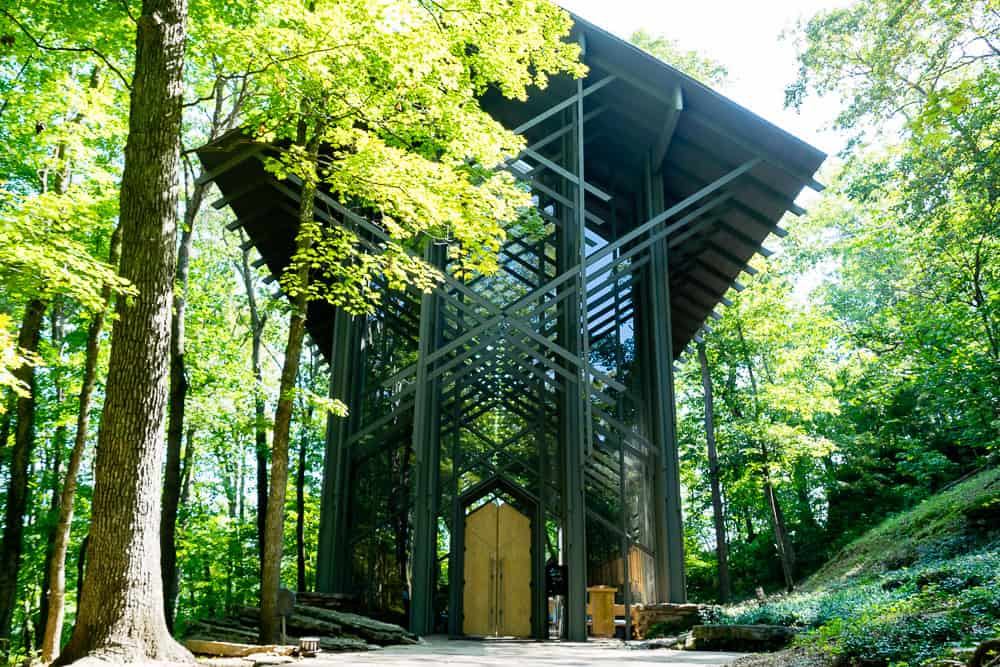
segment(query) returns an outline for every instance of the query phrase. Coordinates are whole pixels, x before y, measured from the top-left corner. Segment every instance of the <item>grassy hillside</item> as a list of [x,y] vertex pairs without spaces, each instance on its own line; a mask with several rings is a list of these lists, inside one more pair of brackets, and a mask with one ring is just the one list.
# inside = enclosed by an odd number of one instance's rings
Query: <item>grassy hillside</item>
[[872,667],[914,666],[951,654],[957,648],[1000,636],[1000,470],[988,470],[955,484],[911,510],[891,518],[843,549],[796,593],[773,598],[762,604],[750,602],[720,610],[721,622],[781,624],[801,629],[795,661],[774,664],[797,664],[804,647],[830,664]]
[[990,538],[990,528],[1000,529],[1000,469],[981,472],[952,485],[936,495],[930,497],[911,510],[891,517],[847,546],[804,583],[803,590],[814,590],[857,576],[872,575],[917,563],[924,559],[965,551]]

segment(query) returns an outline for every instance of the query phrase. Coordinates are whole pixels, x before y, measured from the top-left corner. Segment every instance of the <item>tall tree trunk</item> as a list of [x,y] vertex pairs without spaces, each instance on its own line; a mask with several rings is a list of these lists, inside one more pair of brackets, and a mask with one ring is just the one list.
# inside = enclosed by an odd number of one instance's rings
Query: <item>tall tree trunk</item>
[[[762,439],[759,443],[765,499],[768,505],[768,512],[775,538],[775,543],[781,564],[786,590],[790,592],[794,589],[794,553],[792,545],[788,537],[783,514],[772,480],[770,470],[770,458],[766,443]],[[754,419],[759,424],[762,418],[757,383],[752,360],[740,321],[736,319],[736,326],[745,364],[750,382],[754,407]]]
[[[256,526],[259,564],[264,562],[264,541],[267,505],[268,485],[267,427],[266,422],[261,360],[263,331],[266,323],[266,315],[260,313],[257,305],[255,287],[249,261],[250,250],[248,246],[242,253],[239,268],[247,296],[251,323],[251,358],[255,385],[254,390],[254,424],[256,468],[256,489],[257,503]],[[262,578],[262,566],[258,573]]]
[[[65,564],[70,538],[79,470],[87,440],[91,406],[100,351],[100,339],[105,323],[107,310],[111,304],[112,291],[109,285],[102,288],[102,300],[106,309],[96,312],[88,328],[82,382],[80,391],[74,443],[68,463],[59,503],[59,516],[53,537],[53,554],[49,569],[48,614],[45,618],[45,629],[41,649],[43,663],[51,662],[57,654],[60,646],[65,613]],[[117,268],[121,251],[121,228],[117,225],[111,236],[108,264]]]
[[77,577],[76,582],[76,597],[78,610],[82,604],[83,596],[83,583],[85,574],[88,550],[90,539],[89,532],[81,541],[78,551],[76,573]]
[[[35,398],[35,375],[34,366],[26,365],[14,371],[15,378],[26,386],[30,394],[18,397],[15,410],[16,420],[14,444],[11,451],[9,480],[2,543],[0,547],[0,640],[10,638],[12,618],[16,599],[18,577],[22,553],[22,540],[28,496],[29,463],[35,439],[34,419],[36,403]],[[38,299],[32,299],[26,306],[18,338],[18,346],[25,351],[35,352],[38,348],[43,320],[47,303]]]
[[306,560],[304,538],[305,531],[304,524],[305,503],[304,498],[306,458],[308,441],[308,425],[311,424],[313,410],[311,406],[306,411],[305,424],[299,446],[296,476],[296,536],[297,558],[297,590],[303,592],[307,590],[306,579]]
[[263,581],[263,563],[265,556],[265,537],[268,500],[268,465],[269,461],[267,441],[266,408],[263,395],[263,383],[260,359],[262,344],[262,332],[253,334],[252,352],[255,381],[254,416],[256,475],[256,526],[259,568],[258,569],[262,585]]
[[196,429],[189,427],[187,431],[181,479],[180,506],[182,507],[186,506],[189,498],[194,461],[194,442]]
[[[176,526],[181,494],[181,453],[183,442],[187,394],[189,389],[185,357],[185,333],[187,294],[194,224],[201,210],[209,184],[196,180],[187,198],[177,257],[175,294],[171,328],[170,369],[166,450],[163,499],[161,510],[161,550],[165,613],[168,626],[172,631],[178,590],[178,578],[176,548]],[[213,140],[231,128],[244,99],[243,92],[233,95],[232,109],[227,112],[225,102],[227,98],[224,80],[220,77],[216,80],[214,88],[214,106],[209,131],[209,140]]]
[[718,569],[719,601],[723,603],[729,602],[731,595],[731,587],[728,563],[728,547],[721,493],[718,458],[716,447],[714,424],[714,406],[711,376],[704,342],[699,344],[697,348],[701,369],[704,394],[704,417],[711,492],[716,542]]
[[[33,628],[35,636],[33,644],[36,649],[40,648],[43,640],[44,630],[49,612],[48,594],[51,582],[51,565],[54,554],[55,540],[60,504],[60,480],[62,460],[67,438],[67,426],[60,418],[52,440],[51,466],[49,471],[50,487],[50,504],[45,523],[46,529],[46,549],[44,558],[37,616]],[[55,301],[50,311],[51,325],[51,343],[62,363],[64,333],[64,323],[61,302]],[[61,368],[57,365],[52,368],[52,380],[55,392],[54,397],[57,410],[61,410],[65,396]]]
[[755,541],[757,536],[752,519],[751,512],[748,510],[743,512],[743,517],[746,529],[747,542],[751,543]]
[[176,278],[171,327],[169,405],[160,534],[161,550],[161,570],[163,582],[165,615],[168,627],[172,631],[178,587],[176,540],[176,525],[181,489],[181,453],[183,442],[187,392],[189,388],[185,357],[185,325],[190,261],[194,223],[200,210],[207,185],[198,183],[194,187],[186,206],[177,257]]
[[781,508],[765,462],[764,483],[764,489],[769,508],[769,515],[775,536],[775,542],[781,564],[786,590],[791,593],[795,588],[794,575],[794,550],[788,537],[783,513]]
[[[302,262],[298,270],[298,290],[294,298],[275,415],[271,455],[271,468],[265,527],[264,556],[262,564],[261,620],[260,637],[262,643],[272,644],[278,636],[279,621],[277,609],[283,542],[284,512],[288,478],[288,459],[290,423],[292,414],[294,393],[306,323],[307,301],[306,289],[309,281],[309,262]],[[315,179],[305,179],[302,191],[299,218],[299,229],[296,241],[296,255],[301,254],[311,246],[315,228],[313,207],[316,189]],[[319,141],[313,138],[309,147],[309,155],[315,160]]]
[[193,657],[171,637],[165,623],[159,547],[159,506],[161,492],[172,295],[175,268],[179,149],[187,7],[185,0],[144,0],[137,24],[135,73],[131,95],[129,126],[121,188],[119,218],[123,235],[121,273],[137,290],[137,296],[117,301],[104,408],[97,448],[88,566],[73,636],[55,663],[64,665],[87,656],[117,662],[166,661],[191,662]]

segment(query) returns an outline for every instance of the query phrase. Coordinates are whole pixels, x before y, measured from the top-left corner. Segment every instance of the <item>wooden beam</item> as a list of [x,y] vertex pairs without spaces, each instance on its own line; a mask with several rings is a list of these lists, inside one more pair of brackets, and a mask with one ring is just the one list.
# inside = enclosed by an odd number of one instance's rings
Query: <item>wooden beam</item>
[[653,152],[653,163],[654,173],[659,171],[672,142],[680,114],[684,107],[683,93],[679,85],[675,85],[671,93],[672,103],[668,105],[664,124]]

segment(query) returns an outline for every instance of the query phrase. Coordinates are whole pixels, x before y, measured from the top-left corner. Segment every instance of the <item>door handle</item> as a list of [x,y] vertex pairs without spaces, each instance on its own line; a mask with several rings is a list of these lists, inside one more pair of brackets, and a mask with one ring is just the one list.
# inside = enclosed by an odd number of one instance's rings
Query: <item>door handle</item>
[[496,575],[497,563],[495,554],[491,554],[490,559],[490,582],[488,599],[489,607],[489,627],[495,630],[496,597]]
[[500,558],[498,561],[498,577],[499,581],[498,590],[498,629],[506,635],[504,624],[504,580],[504,571],[503,569],[504,559]]

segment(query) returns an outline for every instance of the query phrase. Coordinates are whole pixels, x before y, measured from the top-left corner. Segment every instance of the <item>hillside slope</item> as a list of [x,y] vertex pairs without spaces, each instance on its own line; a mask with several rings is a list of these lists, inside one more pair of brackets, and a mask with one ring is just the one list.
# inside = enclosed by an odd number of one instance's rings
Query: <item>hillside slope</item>
[[913,666],[941,658],[953,658],[957,650],[1000,635],[1000,470],[992,469],[964,479],[912,509],[887,520],[849,545],[814,575],[796,593],[774,597],[764,603],[750,602],[721,609],[721,622],[780,624],[800,629],[797,648],[748,665],[862,665],[866,667]]
[[940,557],[969,550],[989,539],[993,530],[1000,530],[1000,469],[992,469],[975,474],[949,486],[941,492],[928,498],[914,508],[888,519],[845,547],[802,585],[803,590],[813,590],[858,576],[873,575],[911,565],[930,557]]

